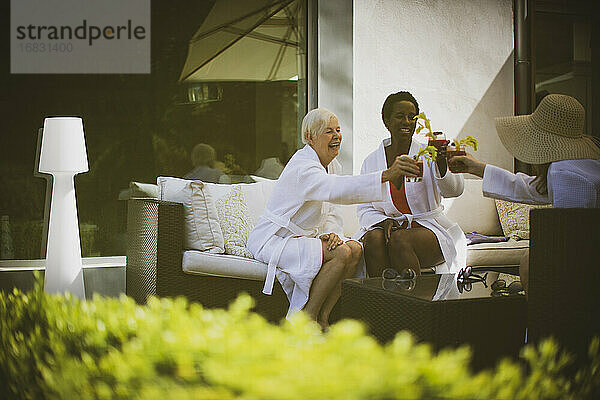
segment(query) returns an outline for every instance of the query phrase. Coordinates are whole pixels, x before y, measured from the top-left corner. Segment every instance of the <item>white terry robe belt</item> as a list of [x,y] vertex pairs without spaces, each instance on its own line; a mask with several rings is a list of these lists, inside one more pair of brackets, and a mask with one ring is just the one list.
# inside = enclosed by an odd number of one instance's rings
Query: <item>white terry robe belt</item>
[[406,219],[408,223],[406,230],[407,229],[411,228],[411,223],[412,225],[413,220],[418,222],[418,220],[423,219],[427,219],[434,218],[441,214],[443,211],[444,207],[440,205],[438,208],[423,213],[411,214],[404,214],[401,216],[406,217]]
[[292,234],[284,238],[272,254],[268,264],[264,287],[262,291],[263,293],[271,296],[275,278],[275,272],[284,248],[291,237],[314,237],[318,229],[306,230],[293,223],[289,218],[285,218],[278,216],[266,209],[263,216],[274,224],[291,232]]
[[[408,223],[406,229],[410,229],[413,221],[417,221],[421,219],[427,219],[434,218],[441,214],[445,208],[441,204],[439,207],[433,210],[427,212],[414,214],[404,214],[402,215]],[[456,251],[453,244],[453,240],[445,228],[441,230],[439,230],[448,244],[447,248],[452,253],[447,256],[453,260],[456,256]]]

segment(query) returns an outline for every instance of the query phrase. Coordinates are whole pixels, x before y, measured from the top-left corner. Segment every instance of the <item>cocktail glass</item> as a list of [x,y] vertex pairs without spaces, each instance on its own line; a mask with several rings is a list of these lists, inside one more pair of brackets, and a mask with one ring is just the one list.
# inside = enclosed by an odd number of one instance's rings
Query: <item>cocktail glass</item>
[[[463,146],[457,145],[459,146],[451,145],[447,147],[446,154],[447,159],[449,160],[455,156],[465,156],[466,154]],[[448,168],[454,173],[459,173],[468,172],[464,168],[464,166],[461,162],[457,164],[448,165]]]
[[438,152],[441,150],[443,146],[447,146],[450,142],[450,141],[446,139],[445,134],[442,132],[433,132],[434,136],[435,134],[435,139],[430,137],[428,142],[428,146],[434,146]]
[[459,145],[460,146],[449,145],[447,148],[446,155],[447,153],[447,158],[449,159],[455,156],[462,156],[466,155],[466,153],[464,147]]
[[407,182],[418,182],[422,181],[423,173],[423,161],[421,160],[417,160],[416,162],[419,169],[419,175],[416,177],[405,177]]

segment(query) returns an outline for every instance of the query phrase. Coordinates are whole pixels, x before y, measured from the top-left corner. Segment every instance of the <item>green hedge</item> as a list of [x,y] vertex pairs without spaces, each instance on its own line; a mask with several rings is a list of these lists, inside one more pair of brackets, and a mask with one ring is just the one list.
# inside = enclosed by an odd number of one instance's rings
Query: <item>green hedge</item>
[[569,379],[564,372],[570,358],[559,351],[555,342],[546,341],[537,348],[527,347],[522,351],[527,367],[507,360],[500,362],[495,369],[474,374],[468,369],[470,354],[467,347],[433,353],[427,344],[415,344],[409,333],[401,333],[388,345],[380,346],[357,321],[340,321],[324,336],[316,325],[301,314],[292,323],[284,322],[279,326],[267,323],[261,316],[251,312],[252,298],[242,295],[227,310],[203,308],[180,299],[150,299],[148,306],[140,306],[126,296],[116,299],[95,297],[92,301],[79,302],[76,298],[45,295],[39,278],[31,293],[0,294],[0,390],[6,398],[17,399],[259,399],[366,399],[461,398],[476,399],[581,398],[594,397],[600,393],[600,352],[597,338],[590,346],[591,363],[579,371],[575,379]]

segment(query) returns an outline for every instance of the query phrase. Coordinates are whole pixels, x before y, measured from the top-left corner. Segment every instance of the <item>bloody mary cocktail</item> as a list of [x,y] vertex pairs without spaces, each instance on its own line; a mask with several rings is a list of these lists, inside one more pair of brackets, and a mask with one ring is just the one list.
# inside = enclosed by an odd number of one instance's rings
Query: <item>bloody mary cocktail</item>
[[418,182],[422,181],[423,173],[423,161],[421,160],[416,161],[416,162],[419,169],[419,173],[417,177],[406,177],[406,181],[409,182]]
[[466,155],[466,153],[463,147],[449,146],[447,148],[446,154],[448,159],[453,157],[456,156],[462,156]]
[[435,135],[435,138],[433,138],[429,137],[428,144],[428,146],[433,146],[439,151],[443,146],[447,146],[450,142],[450,141],[446,139],[445,134],[442,132],[433,132],[433,135]]

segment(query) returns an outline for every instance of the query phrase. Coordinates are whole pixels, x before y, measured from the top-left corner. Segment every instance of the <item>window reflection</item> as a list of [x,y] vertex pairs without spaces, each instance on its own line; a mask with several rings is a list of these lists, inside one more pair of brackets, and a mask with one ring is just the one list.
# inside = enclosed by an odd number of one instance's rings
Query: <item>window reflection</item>
[[547,93],[558,93],[571,95],[579,100],[586,110],[586,121],[583,133],[593,135],[592,122],[593,117],[592,106],[592,98],[599,89],[592,86],[592,31],[593,1],[583,0],[568,3],[560,1],[537,0],[535,6],[534,32],[535,64],[535,79],[536,103]]
[[[46,182],[33,174],[35,161],[37,132],[46,116],[81,116],[84,122],[90,171],[75,177],[83,257],[124,255],[126,251],[126,199],[136,196],[152,195],[157,176],[191,177],[200,164],[193,151],[201,144],[213,148],[214,160],[207,165],[213,172],[211,179],[224,183],[251,182],[254,176],[276,178],[290,156],[299,146],[298,125],[306,110],[305,1],[260,1],[230,0],[191,1],[152,1],[152,73],[148,75],[73,75],[11,74],[6,65],[1,74],[6,96],[2,109],[0,144],[0,182],[3,192],[0,198],[1,236],[0,259],[34,259],[43,257],[44,214]],[[240,34],[247,35],[250,51],[225,57],[221,50]],[[203,48],[211,48],[219,53],[212,64],[198,58],[193,49],[201,40]],[[226,27],[209,40],[199,34],[206,23]],[[218,24],[218,16],[233,16],[236,11],[246,17]],[[8,3],[2,5],[4,26],[10,26]],[[10,44],[8,35],[2,42],[7,55]],[[268,57],[273,56],[266,69],[261,62]],[[212,75],[216,70],[227,74],[222,76]],[[244,71],[251,76],[238,75]],[[261,48],[272,49],[261,53]]]

